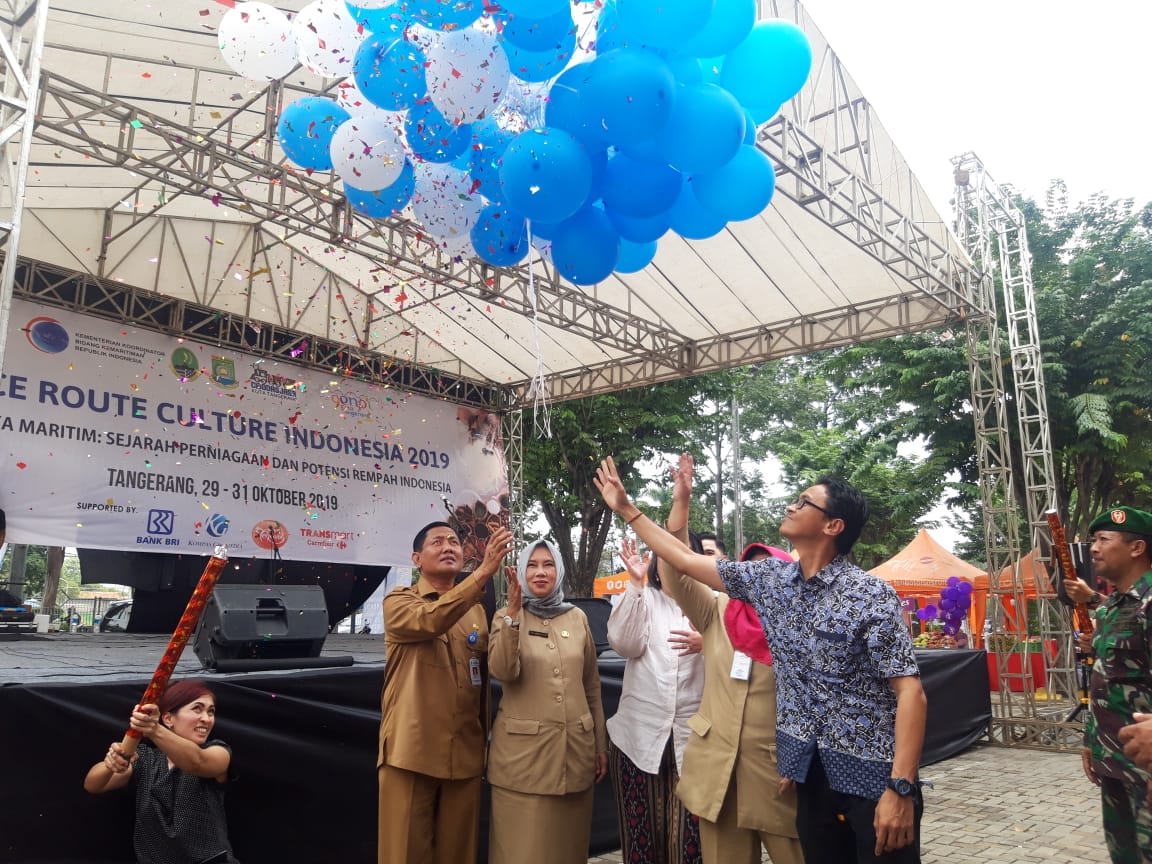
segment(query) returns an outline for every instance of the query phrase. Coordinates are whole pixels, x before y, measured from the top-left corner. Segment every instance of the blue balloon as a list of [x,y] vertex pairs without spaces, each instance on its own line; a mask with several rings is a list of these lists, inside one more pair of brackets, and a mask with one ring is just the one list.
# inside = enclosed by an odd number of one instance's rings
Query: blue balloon
[[507,146],[500,170],[501,187],[508,205],[529,219],[545,222],[561,222],[576,213],[587,200],[592,180],[592,167],[586,151],[574,137],[563,130],[544,127],[524,131]]
[[703,79],[703,73],[700,62],[696,57],[682,53],[676,53],[664,57],[678,84],[684,85],[701,83]]
[[558,272],[576,285],[591,285],[602,281],[608,277],[616,267],[620,256],[620,239],[604,211],[598,208],[589,206],[582,209],[557,229],[552,239],[552,261]]
[[530,51],[508,42],[503,42],[502,47],[508,58],[511,75],[520,80],[528,82],[542,82],[550,80],[564,70],[571,60],[576,48],[576,32],[574,27],[561,34],[560,39],[542,51]]
[[473,124],[470,158],[470,174],[479,183],[478,192],[490,200],[502,199],[503,194],[500,184],[499,172],[505,150],[514,137],[512,133],[504,129],[492,118],[488,117]]
[[512,266],[524,260],[529,250],[525,221],[522,217],[497,204],[489,204],[481,212],[471,231],[471,239],[473,247],[480,258],[488,263],[502,267]]
[[590,61],[571,66],[562,72],[551,85],[548,91],[548,100],[545,106],[545,125],[551,128],[558,128],[568,132],[582,142],[599,147],[604,147],[599,130],[594,126],[590,111],[583,111],[583,88],[592,65]]
[[725,228],[727,220],[702,206],[695,195],[693,181],[684,182],[681,193],[668,213],[670,228],[677,234],[685,239],[700,240],[714,236]]
[[282,150],[291,161],[302,168],[316,170],[332,170],[333,164],[329,150],[333,136],[339,126],[350,118],[349,113],[335,101],[326,97],[312,96],[297,100],[284,108],[277,124],[277,138]]
[[643,270],[654,259],[659,244],[654,240],[643,243],[637,243],[621,238],[620,245],[620,256],[615,269],[618,273],[634,273]]
[[499,6],[506,14],[542,18],[556,14],[563,9],[569,9],[569,0],[500,0]]
[[572,18],[570,7],[566,5],[557,12],[547,17],[508,15],[494,16],[498,21],[500,39],[506,45],[510,43],[519,49],[531,52],[544,51],[564,41],[569,31],[575,36],[576,26]]
[[746,121],[746,129],[744,143],[748,145],[755,145],[757,140],[758,125],[752,113],[746,108],[744,110]]
[[775,170],[770,158],[756,147],[742,146],[734,158],[716,171],[693,176],[693,184],[695,195],[703,206],[729,221],[741,221],[752,218],[762,212],[769,205],[775,189]]
[[426,58],[421,50],[404,39],[385,36],[368,39],[358,49],[353,65],[353,74],[356,84],[367,99],[378,107],[394,111],[402,110],[414,104],[426,94],[425,66]]
[[375,8],[362,8],[351,2],[346,2],[346,6],[355,21],[381,39],[386,39],[390,36],[396,38],[402,35],[410,20],[401,6],[395,5],[381,9]]
[[360,190],[345,184],[344,188],[346,197],[353,209],[362,214],[374,218],[381,219],[395,216],[407,206],[414,193],[415,177],[412,163],[406,159],[400,175],[394,183],[384,189],[376,191]]
[[712,13],[717,0],[617,0],[617,12],[622,29],[639,34],[648,44],[664,47],[674,47],[703,31]]
[[668,209],[676,200],[680,193],[684,175],[666,164],[635,159],[623,153],[617,153],[609,159],[605,174],[603,197],[606,206],[625,216],[650,217]]
[[743,41],[726,56],[720,76],[720,84],[746,106],[770,107],[788,101],[801,89],[808,77],[812,63],[811,47],[805,34],[795,25],[779,18],[758,22]]
[[484,11],[484,0],[408,0],[403,4],[414,21],[429,29],[451,31],[467,27],[480,18]]
[[458,126],[446,119],[428,97],[411,106],[405,120],[405,131],[410,150],[414,156],[427,162],[440,163],[451,162],[467,151],[472,139],[471,127],[467,125]]
[[703,29],[684,43],[677,46],[680,51],[698,57],[709,57],[725,55],[739,44],[746,38],[756,21],[757,11],[757,0],[715,0],[715,5],[709,18]]
[[603,140],[615,144],[655,137],[665,124],[673,109],[676,93],[676,81],[671,69],[658,55],[640,49],[624,48],[599,56],[590,66],[581,89],[581,108],[586,124]]
[[623,240],[630,241],[635,244],[642,244],[658,240],[669,230],[671,223],[671,216],[669,211],[664,211],[648,217],[637,217],[624,215],[606,206],[605,211]]
[[672,114],[661,133],[661,152],[668,163],[685,174],[693,175],[716,170],[732,159],[743,145],[747,121],[743,109],[738,101],[722,88],[713,84],[680,86]]

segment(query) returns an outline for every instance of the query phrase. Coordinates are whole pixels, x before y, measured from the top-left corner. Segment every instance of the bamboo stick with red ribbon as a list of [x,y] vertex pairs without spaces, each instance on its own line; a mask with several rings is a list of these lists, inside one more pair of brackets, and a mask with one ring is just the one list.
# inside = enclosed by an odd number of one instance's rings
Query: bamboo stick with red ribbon
[[[1078,578],[1076,572],[1064,526],[1056,509],[1045,511],[1056,556],[1063,574],[1063,578],[1070,579]],[[1073,607],[1074,626],[1082,635],[1091,636],[1094,630],[1091,614],[1086,604],[1076,603]]]
[[[156,704],[163,694],[188,640],[194,631],[217,581],[227,562],[227,552],[225,546],[217,546],[208,562],[146,690],[139,704]],[[129,727],[121,743],[125,758],[130,758],[136,751],[142,733],[138,731]]]

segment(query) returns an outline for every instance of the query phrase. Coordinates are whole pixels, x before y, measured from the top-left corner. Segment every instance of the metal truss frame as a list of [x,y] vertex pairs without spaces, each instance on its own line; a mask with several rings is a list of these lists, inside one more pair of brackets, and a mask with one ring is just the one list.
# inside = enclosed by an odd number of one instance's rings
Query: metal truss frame
[[371,352],[239,315],[46,264],[22,260],[15,269],[14,296],[40,303],[187,338],[383,386],[495,411],[507,409],[503,391],[495,385],[456,377],[418,364],[408,364]]
[[[34,107],[38,102],[41,80],[41,65],[48,13],[48,0],[0,0],[0,147],[3,153],[3,163],[0,167],[0,252],[18,249],[24,204],[28,167],[36,117]],[[6,256],[0,275],[0,368],[3,364],[10,313],[10,304],[17,260],[15,254]]]
[[[821,42],[811,86],[784,108],[781,115],[760,130],[759,145],[778,165],[778,192],[919,291],[707,340],[689,340],[647,307],[604,303],[594,290],[576,290],[561,281],[551,266],[539,266],[531,288],[523,271],[494,268],[477,261],[457,261],[440,254],[416,226],[399,219],[372,221],[353,212],[331,179],[311,176],[273,159],[271,128],[280,105],[291,86],[273,83],[236,105],[218,106],[211,129],[195,123],[201,69],[175,64],[195,74],[186,122],[175,122],[128,100],[53,73],[46,73],[38,112],[37,139],[105,164],[126,168],[143,178],[130,197],[136,219],[113,230],[109,211],[99,262],[141,222],[156,216],[181,197],[210,198],[263,225],[270,236],[310,238],[344,253],[361,255],[399,280],[419,280],[419,303],[437,303],[457,294],[531,316],[533,286],[541,322],[595,340],[619,355],[600,365],[549,378],[547,398],[559,400],[741,365],[745,363],[953,322],[969,312],[976,296],[966,290],[968,262],[950,249],[946,239],[925,233],[910,171],[900,162],[901,177],[892,183],[893,164],[878,161],[886,139],[878,134],[871,109],[832,50]],[[114,61],[157,64],[157,59],[53,45],[54,49],[104,58],[105,79],[111,78]],[[802,7],[794,0],[760,0],[760,14],[805,19]],[[513,404],[526,404],[528,383],[510,389]],[[817,128],[834,130],[832,147],[818,142]],[[378,295],[372,286],[358,286],[367,298]],[[885,196],[883,189],[892,189],[898,201]]]
[[[968,152],[953,159],[956,188],[956,232],[976,263],[975,287],[989,313],[968,319],[967,331],[973,407],[991,593],[990,612],[996,633],[1003,633],[1003,599],[1010,597],[1019,617],[1028,615],[1021,565],[1020,518],[1014,486],[1014,446],[1009,434],[1007,397],[1003,379],[1002,336],[998,312],[996,282],[1004,304],[1021,464],[1031,553],[1049,562],[1051,545],[1044,513],[1056,502],[1050,433],[1025,220],[1004,189],[993,181],[976,155]],[[1016,672],[1009,669],[1010,654],[998,651],[999,698],[993,722],[993,737],[1003,742],[1062,747],[1079,747],[1080,725],[1066,721],[1079,705],[1070,619],[1061,609],[1052,585],[1038,582],[1036,587],[1042,647],[1054,641],[1058,649],[1055,658],[1042,649],[1046,673],[1043,681],[1036,681],[1027,662]],[[1010,583],[1002,585],[1000,573],[1011,572]],[[1020,685],[1021,696],[1012,696],[1011,684]]]
[[[464,294],[484,303],[496,302],[527,317],[533,314],[528,280],[521,272],[492,267],[472,259],[457,261],[439,253],[417,225],[398,218],[374,221],[355,213],[329,179],[324,184],[301,172],[172,121],[89,86],[45,72],[37,113],[36,138],[109,165],[127,168],[149,179],[148,186],[167,191],[145,212],[153,216],[181,195],[208,197],[277,227],[277,236],[300,235],[356,253],[391,271],[400,280],[420,280],[429,286],[424,303],[434,303],[450,295]],[[682,337],[664,323],[598,301],[587,292],[570,288],[551,271],[534,280],[540,320],[554,327],[569,330],[632,355],[643,349],[668,350],[683,343]],[[154,156],[137,142],[146,137],[149,143],[166,149]],[[258,198],[244,187],[268,187],[266,196]],[[102,257],[108,244],[123,232],[103,238]],[[110,130],[103,139],[92,133],[100,128]]]

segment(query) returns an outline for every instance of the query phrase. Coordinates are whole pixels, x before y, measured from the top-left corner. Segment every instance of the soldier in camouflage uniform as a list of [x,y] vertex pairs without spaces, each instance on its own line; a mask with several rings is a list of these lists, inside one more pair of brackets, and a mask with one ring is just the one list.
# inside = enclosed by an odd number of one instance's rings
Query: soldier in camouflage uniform
[[1119,736],[1120,728],[1133,722],[1134,712],[1152,713],[1152,514],[1129,507],[1118,507],[1098,516],[1090,525],[1093,572],[1111,583],[1115,590],[1095,613],[1094,664],[1091,681],[1090,712],[1086,723],[1083,756],[1085,775],[1101,788],[1103,819],[1106,840],[1113,864],[1152,864],[1152,815],[1147,798],[1149,774],[1125,756]]

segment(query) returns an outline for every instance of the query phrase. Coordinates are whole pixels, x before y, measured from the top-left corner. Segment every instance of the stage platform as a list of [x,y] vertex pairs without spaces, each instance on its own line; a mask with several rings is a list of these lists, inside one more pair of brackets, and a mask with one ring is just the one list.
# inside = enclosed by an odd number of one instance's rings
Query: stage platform
[[[177,668],[176,678],[202,677],[214,688],[220,706],[215,734],[232,746],[235,782],[229,785],[227,804],[230,832],[237,857],[246,864],[372,864],[375,860],[377,812],[376,760],[380,697],[384,670],[384,639],[380,634],[331,634],[324,643],[321,657],[352,656],[350,667],[238,673],[207,673],[189,647]],[[167,644],[167,636],[63,632],[0,641],[0,741],[4,741],[3,780],[0,784],[0,861],[24,864],[77,864],[81,862],[131,862],[133,799],[127,791],[92,797],[82,790],[83,777],[112,741],[122,738],[130,709],[138,701]],[[985,657],[983,651],[918,651],[929,710],[923,765],[957,754],[984,735],[991,717]],[[618,849],[615,808],[610,782],[597,785],[591,854]],[[608,651],[599,661],[605,712],[611,717],[619,700],[625,661]],[[486,829],[482,824],[481,861],[486,860]]]

